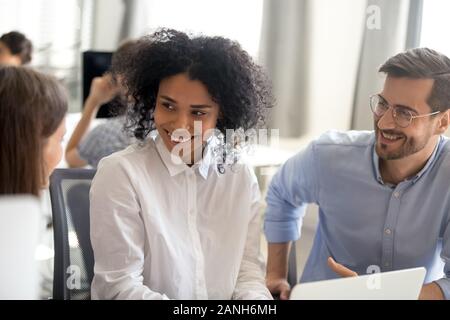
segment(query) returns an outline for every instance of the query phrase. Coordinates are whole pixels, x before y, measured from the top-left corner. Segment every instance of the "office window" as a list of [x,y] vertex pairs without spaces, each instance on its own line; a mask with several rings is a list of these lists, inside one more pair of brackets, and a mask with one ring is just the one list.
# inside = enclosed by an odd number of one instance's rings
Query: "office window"
[[177,29],[183,31],[190,31],[196,34],[200,33],[210,36],[217,35],[224,36],[239,41],[243,48],[246,50],[254,57],[258,56],[262,20],[263,0],[194,0],[189,1],[181,0],[167,0],[161,1],[155,0],[147,2],[145,11],[147,24],[145,27],[146,31],[151,31],[158,27],[167,27]]
[[78,99],[80,88],[79,84],[80,80],[79,70],[80,66],[80,50],[90,45],[93,8],[93,0],[0,0],[0,34],[15,30],[23,33],[34,43],[33,56],[31,65],[41,71],[52,74],[62,81],[69,89],[71,99]]
[[448,32],[450,29],[450,21],[447,16],[450,12],[450,1],[446,0],[425,0],[423,6],[423,19],[422,23],[421,46],[424,47],[428,47],[437,50],[450,57],[450,41],[448,41]]

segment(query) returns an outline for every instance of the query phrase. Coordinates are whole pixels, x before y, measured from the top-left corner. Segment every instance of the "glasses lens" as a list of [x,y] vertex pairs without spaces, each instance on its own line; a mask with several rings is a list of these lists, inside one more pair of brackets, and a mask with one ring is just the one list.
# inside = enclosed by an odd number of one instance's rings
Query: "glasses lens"
[[382,101],[378,95],[373,95],[375,96],[371,96],[370,101],[370,106],[372,111],[377,117],[381,117],[389,108],[389,106],[383,101]]
[[394,110],[393,114],[396,124],[401,127],[405,127],[409,126],[410,123],[412,118],[412,115],[410,111],[404,108],[400,107],[395,107]]

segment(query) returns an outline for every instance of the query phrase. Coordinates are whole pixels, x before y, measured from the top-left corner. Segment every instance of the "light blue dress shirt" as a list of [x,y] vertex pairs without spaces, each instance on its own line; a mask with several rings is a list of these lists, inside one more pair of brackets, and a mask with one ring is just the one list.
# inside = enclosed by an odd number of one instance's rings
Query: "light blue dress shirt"
[[375,266],[382,272],[424,266],[427,270],[425,283],[436,281],[443,291],[446,298],[450,299],[450,146],[447,138],[440,137],[438,145],[423,169],[414,177],[391,187],[383,182],[379,169],[379,160],[375,150],[375,136],[373,132],[363,131],[338,132],[330,130],[285,163],[273,178],[268,191],[264,228],[267,241],[277,243],[296,240],[300,237],[302,221],[307,203],[316,203],[319,207],[319,222],[312,249],[300,281],[305,282],[336,278],[336,274],[327,267],[327,259],[330,255],[338,262],[362,275]]

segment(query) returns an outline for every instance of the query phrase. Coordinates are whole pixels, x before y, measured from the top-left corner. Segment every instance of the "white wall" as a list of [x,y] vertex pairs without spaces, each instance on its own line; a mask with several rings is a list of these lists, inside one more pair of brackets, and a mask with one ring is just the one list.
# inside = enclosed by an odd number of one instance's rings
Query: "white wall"
[[308,134],[315,136],[329,129],[337,129],[346,130],[350,128],[355,85],[360,51],[364,29],[366,1],[356,0],[315,0],[310,2],[309,11],[311,18],[309,45],[309,54],[310,58],[307,100],[308,108]]
[[94,8],[93,28],[92,45],[92,50],[105,51],[114,51],[118,45],[124,10],[123,0],[96,0]]
[[[308,12],[310,19],[309,57],[310,62],[307,83],[308,124],[306,137],[314,137],[330,129],[348,130],[350,128],[357,71],[365,21],[366,1],[356,0],[314,0],[309,2]],[[301,237],[297,244],[297,259],[298,275],[301,275],[312,246],[318,220],[318,207],[310,204],[303,222]]]

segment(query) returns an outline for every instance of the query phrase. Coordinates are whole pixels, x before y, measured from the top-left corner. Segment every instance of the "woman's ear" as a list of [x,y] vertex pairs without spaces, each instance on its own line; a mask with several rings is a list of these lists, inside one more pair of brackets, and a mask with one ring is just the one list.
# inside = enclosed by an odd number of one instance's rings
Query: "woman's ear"
[[18,55],[11,55],[10,58],[9,63],[14,66],[21,66],[22,64],[22,60],[20,56]]

